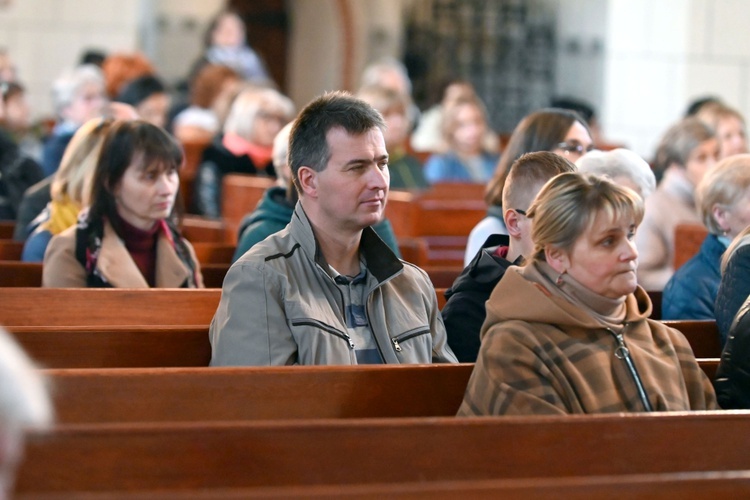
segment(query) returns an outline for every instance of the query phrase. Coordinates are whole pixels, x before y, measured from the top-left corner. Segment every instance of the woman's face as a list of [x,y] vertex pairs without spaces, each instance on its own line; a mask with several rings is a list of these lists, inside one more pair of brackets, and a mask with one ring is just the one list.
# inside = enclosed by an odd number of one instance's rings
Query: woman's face
[[563,267],[569,275],[591,291],[609,298],[618,299],[635,291],[637,284],[636,274],[638,253],[634,241],[636,226],[635,221],[628,215],[613,220],[606,212],[598,212],[589,226],[576,241],[569,252],[563,252]]
[[135,161],[126,170],[122,178],[114,191],[117,211],[121,218],[136,228],[144,230],[150,230],[158,220],[167,218],[172,211],[179,183],[179,178],[176,168],[163,170],[156,166],[142,167]]
[[707,171],[714,167],[718,160],[719,152],[719,144],[715,137],[702,142],[695,148],[691,152],[686,162],[685,169],[685,175],[694,187],[698,185]]
[[482,149],[482,142],[486,129],[486,123],[483,115],[478,107],[470,103],[457,105],[460,107],[456,110],[455,124],[452,135],[452,142],[455,149],[460,153],[475,155],[480,153]]
[[250,142],[265,147],[272,147],[274,139],[279,132],[289,121],[285,115],[281,111],[273,109],[269,107],[261,107],[256,116],[255,122],[252,127],[252,137],[249,138]]
[[244,26],[241,19],[235,15],[231,14],[227,14],[220,19],[212,33],[212,42],[214,46],[229,47],[239,47],[245,43],[245,33]]
[[409,121],[406,114],[406,110],[399,105],[383,111],[383,117],[386,124],[384,135],[386,146],[389,151],[399,148],[403,146],[409,134]]
[[155,93],[139,103],[136,109],[139,115],[142,119],[162,128],[166,126],[168,113],[170,104],[170,99],[168,94],[164,93]]
[[575,121],[571,126],[567,132],[563,140],[552,152],[566,158],[573,163],[574,163],[587,152],[591,151],[594,147],[592,139],[585,126],[579,122]]
[[717,138],[719,139],[720,159],[734,155],[747,153],[748,149],[744,126],[742,122],[737,117],[729,115],[724,117],[719,120],[716,130]]

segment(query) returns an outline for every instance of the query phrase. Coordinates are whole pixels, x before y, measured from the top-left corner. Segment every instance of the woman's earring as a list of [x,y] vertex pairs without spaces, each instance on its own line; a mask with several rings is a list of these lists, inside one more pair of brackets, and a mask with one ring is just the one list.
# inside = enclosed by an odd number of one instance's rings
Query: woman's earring
[[556,285],[558,286],[562,286],[563,282],[563,278],[566,273],[567,273],[567,270],[563,270],[558,276],[556,280]]

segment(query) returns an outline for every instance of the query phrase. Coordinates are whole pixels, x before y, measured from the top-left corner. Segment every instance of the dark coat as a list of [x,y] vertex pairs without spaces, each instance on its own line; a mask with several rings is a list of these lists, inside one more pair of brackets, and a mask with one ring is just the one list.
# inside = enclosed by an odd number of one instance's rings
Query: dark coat
[[51,200],[51,183],[54,176],[50,176],[38,182],[27,189],[23,195],[21,202],[18,209],[14,231],[13,239],[17,241],[25,241],[35,228],[36,224],[35,220],[41,213]]
[[19,208],[25,191],[31,186],[44,178],[41,168],[34,160],[22,154],[17,145],[5,132],[0,132],[0,220],[16,220]]
[[726,248],[716,235],[709,234],[704,240],[698,253],[677,270],[665,287],[662,298],[662,319],[669,320],[715,320],[714,305],[721,280],[720,265],[721,258]]
[[750,409],[750,314],[746,314],[750,309],[750,300],[746,300],[736,316],[736,321],[731,329],[721,357],[714,384],[719,405],[725,409]]
[[750,256],[750,245],[739,246],[729,261],[725,270],[718,291],[714,311],[722,345],[726,343],[731,325],[737,313],[750,294]]
[[509,236],[496,234],[487,239],[478,253],[445,293],[447,301],[442,310],[442,316],[447,332],[449,345],[460,362],[475,362],[481,343],[479,334],[486,315],[485,304],[497,284],[511,265],[519,265],[521,261],[520,257],[514,263],[492,254],[499,247],[509,245]]
[[275,171],[271,162],[264,166],[256,166],[248,155],[235,156],[222,143],[222,137],[218,136],[204,151],[195,181],[194,200],[193,211],[198,214],[216,218],[221,217],[221,187],[223,176],[229,173],[240,173],[276,177]]

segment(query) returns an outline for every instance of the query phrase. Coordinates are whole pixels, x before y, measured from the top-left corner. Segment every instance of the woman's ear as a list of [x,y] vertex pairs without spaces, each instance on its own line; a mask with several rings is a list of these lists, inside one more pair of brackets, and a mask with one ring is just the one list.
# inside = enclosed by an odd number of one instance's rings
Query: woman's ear
[[298,168],[297,176],[297,180],[300,189],[304,195],[311,197],[317,197],[317,172],[311,168],[306,166],[302,166]]
[[728,222],[729,210],[718,204],[714,204],[712,207],[711,212],[714,219],[718,225],[725,233],[729,231],[730,227]]
[[570,261],[567,252],[557,247],[548,244],[545,248],[545,257],[547,262],[553,269],[559,273],[566,272],[570,266]]

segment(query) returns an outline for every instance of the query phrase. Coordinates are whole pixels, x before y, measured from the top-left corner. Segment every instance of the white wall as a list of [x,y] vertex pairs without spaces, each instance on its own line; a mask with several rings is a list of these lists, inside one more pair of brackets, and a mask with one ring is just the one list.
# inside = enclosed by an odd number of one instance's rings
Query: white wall
[[609,0],[605,62],[603,123],[606,134],[611,140],[625,143],[645,157],[650,159],[662,133],[683,114],[690,100],[708,94],[716,94],[750,118],[750,32],[745,27],[750,8],[750,3],[742,0]]
[[17,65],[21,81],[26,85],[29,99],[35,116],[52,114],[52,106],[50,92],[51,83],[63,70],[76,64],[86,48],[97,48],[107,51],[133,51],[137,46],[138,23],[141,0],[15,0],[4,8],[0,8],[0,46],[7,48]]

